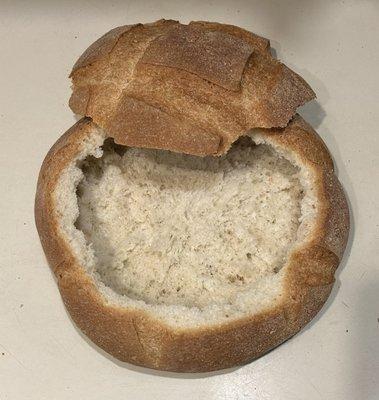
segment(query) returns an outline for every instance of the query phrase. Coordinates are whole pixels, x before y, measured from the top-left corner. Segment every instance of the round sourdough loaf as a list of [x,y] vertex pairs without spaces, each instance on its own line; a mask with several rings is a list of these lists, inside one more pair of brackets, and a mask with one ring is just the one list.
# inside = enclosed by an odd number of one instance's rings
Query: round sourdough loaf
[[270,56],[268,40],[236,27],[205,22],[182,25],[174,21],[160,21],[150,24],[116,28],[94,43],[79,59],[72,72],[73,90],[70,105],[74,112],[85,116],[60,138],[45,158],[38,181],[35,208],[36,224],[47,259],[55,274],[64,303],[76,324],[93,342],[118,359],[155,369],[198,372],[225,368],[245,363],[260,356],[292,336],[314,317],[328,297],[348,237],[349,217],[345,196],[333,170],[333,162],[325,145],[314,130],[295,112],[296,108],[313,97],[313,92],[301,78]]

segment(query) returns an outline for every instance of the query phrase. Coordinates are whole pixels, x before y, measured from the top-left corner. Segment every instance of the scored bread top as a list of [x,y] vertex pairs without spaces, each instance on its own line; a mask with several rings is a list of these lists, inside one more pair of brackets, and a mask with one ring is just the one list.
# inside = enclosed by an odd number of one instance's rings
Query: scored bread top
[[73,91],[69,105],[75,113],[90,117],[121,145],[157,148],[198,155],[219,155],[225,153],[237,138],[253,128],[285,127],[299,106],[315,97],[314,93],[303,79],[271,56],[268,40],[235,26],[206,22],[192,22],[187,26],[171,20],[161,20],[151,24],[124,26],[113,29],[90,46],[77,61],[72,71]]

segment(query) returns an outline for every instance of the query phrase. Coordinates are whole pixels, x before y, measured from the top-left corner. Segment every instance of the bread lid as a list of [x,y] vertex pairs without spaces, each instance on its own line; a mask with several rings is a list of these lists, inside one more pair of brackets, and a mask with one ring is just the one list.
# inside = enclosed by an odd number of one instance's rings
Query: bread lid
[[302,78],[271,56],[268,40],[235,26],[204,22],[192,22],[187,26],[171,20],[161,20],[154,23],[124,26],[113,29],[95,42],[84,52],[74,66],[71,75],[73,86],[70,107],[77,114],[89,117],[119,144],[130,146],[156,148],[197,155],[220,155],[225,153],[236,139],[253,128],[285,127],[299,106],[315,97],[314,92]]

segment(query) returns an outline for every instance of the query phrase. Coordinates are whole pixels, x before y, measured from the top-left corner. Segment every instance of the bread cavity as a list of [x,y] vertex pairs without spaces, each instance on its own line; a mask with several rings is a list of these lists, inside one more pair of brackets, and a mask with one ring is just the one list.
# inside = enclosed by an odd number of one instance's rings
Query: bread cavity
[[303,219],[305,191],[300,169],[281,155],[271,146],[265,143],[256,145],[250,139],[237,142],[225,156],[204,158],[150,149],[122,148],[106,140],[100,152],[89,151],[66,170],[57,186],[57,206],[60,210],[63,232],[80,261],[93,276],[100,290],[109,302],[123,306],[148,310],[167,321],[183,325],[199,325],[253,313],[279,301],[282,294],[283,274],[290,250],[299,242],[299,227]]

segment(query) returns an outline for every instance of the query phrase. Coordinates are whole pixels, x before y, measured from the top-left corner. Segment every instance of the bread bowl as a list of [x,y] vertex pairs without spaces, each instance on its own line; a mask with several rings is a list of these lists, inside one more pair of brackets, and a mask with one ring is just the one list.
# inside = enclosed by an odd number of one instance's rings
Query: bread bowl
[[[326,301],[334,282],[334,273],[340,261],[347,241],[349,220],[346,198],[335,174],[331,156],[319,136],[295,111],[297,106],[313,97],[313,92],[302,79],[272,58],[268,51],[268,41],[239,28],[211,23],[194,23],[184,27],[173,21],[159,21],[153,24],[116,28],[85,52],[73,69],[73,95],[69,104],[74,111],[85,116],[59,139],[45,158],[38,181],[35,208],[36,224],[47,259],[55,274],[64,303],[76,324],[92,341],[119,360],[156,369],[180,372],[210,371],[242,364],[261,356],[293,335],[312,319]],[[254,73],[255,86],[248,79],[255,53],[260,67]],[[226,64],[214,62],[221,41]],[[233,69],[235,79],[221,78],[225,65]],[[259,96],[246,97],[246,85],[257,94],[263,88]],[[190,58],[179,54],[182,48],[189,49]],[[176,85],[168,85],[169,75],[175,75]],[[244,61],[243,69],[233,64],[235,59]],[[148,77],[150,92],[140,81]],[[201,111],[204,104],[209,105],[208,117]],[[212,65],[206,69],[202,64],[210,60]],[[243,51],[232,52],[238,43]],[[139,59],[147,56],[147,66]]]

